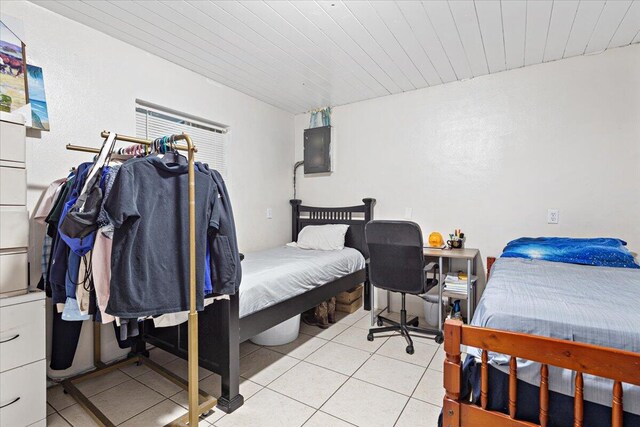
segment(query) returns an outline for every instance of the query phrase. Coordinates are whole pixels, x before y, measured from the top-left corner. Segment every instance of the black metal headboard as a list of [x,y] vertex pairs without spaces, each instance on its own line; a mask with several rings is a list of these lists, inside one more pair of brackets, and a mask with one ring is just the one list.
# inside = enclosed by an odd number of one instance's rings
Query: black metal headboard
[[346,207],[315,207],[302,205],[302,201],[298,199],[289,200],[292,206],[292,239],[296,241],[300,230],[308,225],[341,224],[346,224],[350,225],[345,237],[345,246],[354,248],[360,251],[366,259],[369,256],[365,238],[364,229],[366,224],[373,219],[373,208],[376,201],[372,198],[365,198],[362,205]]

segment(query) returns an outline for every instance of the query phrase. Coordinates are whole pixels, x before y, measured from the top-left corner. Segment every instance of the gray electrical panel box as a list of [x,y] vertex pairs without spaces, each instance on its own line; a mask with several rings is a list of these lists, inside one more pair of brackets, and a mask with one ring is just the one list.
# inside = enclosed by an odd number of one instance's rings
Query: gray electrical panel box
[[304,130],[304,174],[310,174],[331,172],[331,151],[330,147],[331,141],[331,126],[323,126]]

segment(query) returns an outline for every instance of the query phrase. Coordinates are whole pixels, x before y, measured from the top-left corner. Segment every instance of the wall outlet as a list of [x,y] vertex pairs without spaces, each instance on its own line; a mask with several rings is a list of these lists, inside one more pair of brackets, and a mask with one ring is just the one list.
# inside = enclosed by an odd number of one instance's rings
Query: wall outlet
[[266,218],[268,219],[272,219],[273,215],[272,217],[272,208],[267,208],[266,211]]
[[559,210],[557,209],[548,209],[547,216],[547,220],[548,224],[558,224],[559,220]]
[[410,220],[412,217],[412,208],[410,207],[405,207],[405,214],[404,216],[406,220]]

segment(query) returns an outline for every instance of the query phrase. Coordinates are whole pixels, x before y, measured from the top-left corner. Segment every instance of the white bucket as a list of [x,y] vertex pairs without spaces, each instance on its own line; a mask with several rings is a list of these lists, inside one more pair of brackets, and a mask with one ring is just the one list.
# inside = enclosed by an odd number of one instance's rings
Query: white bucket
[[272,346],[284,345],[293,341],[298,337],[299,333],[301,315],[299,314],[249,339],[254,343],[259,345]]
[[[425,298],[423,296],[424,302],[424,317],[428,326],[434,328],[438,328],[438,289],[439,288],[435,287],[428,291]],[[440,320],[444,321],[446,314],[446,306],[443,300],[441,313],[442,319]]]

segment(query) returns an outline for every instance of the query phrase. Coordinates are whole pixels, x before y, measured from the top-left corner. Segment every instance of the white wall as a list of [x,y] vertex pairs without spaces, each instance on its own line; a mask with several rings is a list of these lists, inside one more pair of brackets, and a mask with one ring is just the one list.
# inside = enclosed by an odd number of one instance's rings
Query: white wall
[[[479,248],[483,259],[498,255],[509,240],[522,236],[616,236],[627,240],[632,250],[640,251],[640,44],[590,56],[578,57],[333,108],[332,118],[336,139],[336,171],[329,176],[299,178],[299,195],[307,205],[349,205],[365,197],[376,197],[375,217],[379,219],[404,218],[405,206],[413,209],[412,219],[420,224],[425,235],[434,229],[445,235],[460,227],[468,237],[467,246]],[[295,122],[296,160],[302,159],[303,133],[309,122],[307,115],[298,115]],[[559,225],[547,225],[546,220],[547,208],[560,209]]]
[[[250,251],[280,244],[290,240],[290,222],[291,172],[293,161],[293,115],[283,111],[82,25],[28,2],[2,2],[2,13],[22,19],[25,25],[28,63],[43,67],[47,99],[52,130],[28,139],[28,209],[33,210],[43,189],[54,179],[66,175],[70,167],[88,159],[89,154],[65,150],[66,143],[94,146],[101,144],[99,133],[104,129],[133,135],[135,131],[135,100],[140,99],[215,121],[231,127],[231,139],[228,149],[228,185],[233,204],[241,251]],[[86,370],[92,366],[90,324],[86,321],[72,371]],[[42,228],[32,232],[32,283],[38,280]],[[114,351],[111,325],[103,331],[103,358],[107,360],[126,352]],[[265,212],[268,207],[273,208],[273,220],[267,220]],[[52,376],[65,375],[70,372],[50,372]]]

